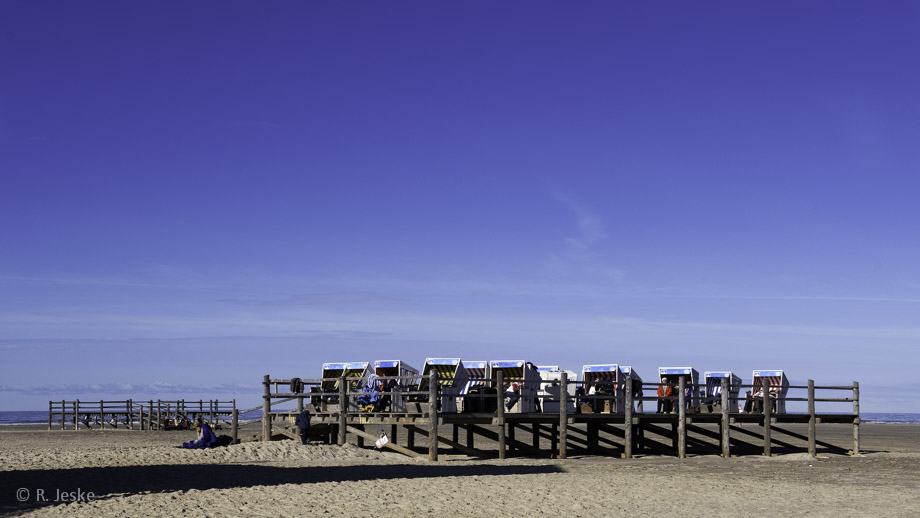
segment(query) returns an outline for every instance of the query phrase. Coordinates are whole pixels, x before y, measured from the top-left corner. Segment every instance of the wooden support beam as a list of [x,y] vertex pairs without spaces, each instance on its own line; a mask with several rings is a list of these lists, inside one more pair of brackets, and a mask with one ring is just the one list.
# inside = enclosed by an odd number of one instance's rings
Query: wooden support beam
[[814,380],[808,379],[808,413],[809,417],[808,426],[808,452],[812,457],[816,456],[816,425],[815,402],[815,389]]
[[630,373],[630,379],[626,380],[625,385],[625,399],[624,432],[624,449],[623,458],[632,458],[633,450],[633,433],[632,412],[633,408],[632,373]]
[[503,371],[498,369],[496,385],[497,409],[498,441],[499,455],[499,459],[505,459],[507,454],[506,452],[505,421],[504,392]]
[[859,429],[860,421],[859,417],[860,413],[859,404],[859,385],[858,381],[853,381],[853,412],[854,416],[853,427],[853,449],[852,453],[857,456],[860,452],[860,442]]
[[263,398],[262,433],[262,441],[270,441],[272,432],[271,425],[271,418],[270,414],[271,410],[271,400],[270,375],[265,375],[263,379]]
[[[424,456],[413,451],[395,444],[394,442],[390,441],[384,447],[408,456],[416,458],[423,458]],[[377,437],[355,427],[347,426],[347,431],[363,439],[366,439],[376,443]]]
[[[489,458],[490,456],[485,452],[471,448],[468,448],[457,442],[439,436],[435,439],[440,443],[472,456],[483,458]],[[407,424],[406,429],[419,433],[419,434],[430,438],[430,433],[422,428]]]
[[768,380],[765,375],[762,379],[762,385],[763,411],[764,415],[763,426],[764,450],[763,454],[768,457],[772,455],[771,450],[771,435],[772,401],[769,390]]
[[561,375],[560,386],[560,390],[559,435],[558,458],[563,459],[567,457],[566,451],[568,438],[568,417],[567,408],[568,392],[567,388],[568,382],[567,374],[564,370]]
[[429,379],[429,410],[428,414],[429,422],[429,461],[433,462],[438,460],[438,412],[437,408],[439,403],[438,382],[438,377],[436,369],[431,369]]
[[721,435],[720,439],[721,447],[721,454],[723,458],[730,458],[731,454],[730,443],[730,404],[729,396],[730,392],[730,378],[721,378],[721,418],[720,427]]
[[337,445],[341,446],[346,443],[347,423],[347,409],[348,405],[347,382],[345,376],[341,376],[339,379],[339,400]]
[[678,397],[678,407],[677,441],[678,447],[677,456],[682,459],[686,457],[686,376],[680,374],[678,388],[679,392]]

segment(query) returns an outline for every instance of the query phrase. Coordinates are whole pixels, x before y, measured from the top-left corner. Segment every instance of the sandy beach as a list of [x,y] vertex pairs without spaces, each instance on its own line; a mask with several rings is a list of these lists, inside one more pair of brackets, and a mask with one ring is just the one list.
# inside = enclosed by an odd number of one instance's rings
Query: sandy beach
[[[696,455],[684,460],[661,456],[646,456],[628,460],[595,456],[577,456],[564,460],[513,458],[505,460],[473,460],[445,449],[435,464],[394,453],[349,445],[300,445],[293,441],[253,442],[209,450],[186,450],[175,447],[192,436],[189,432],[85,431],[49,431],[20,427],[0,429],[0,514],[18,516],[134,516],[187,514],[213,516],[504,516],[538,514],[578,517],[624,514],[639,516],[680,511],[681,515],[755,516],[918,516],[920,505],[920,424],[865,424],[861,427],[863,454],[852,456],[822,452],[817,459],[799,452],[768,458],[752,454],[726,459],[713,455]],[[851,427],[821,427],[822,437],[845,441]]]

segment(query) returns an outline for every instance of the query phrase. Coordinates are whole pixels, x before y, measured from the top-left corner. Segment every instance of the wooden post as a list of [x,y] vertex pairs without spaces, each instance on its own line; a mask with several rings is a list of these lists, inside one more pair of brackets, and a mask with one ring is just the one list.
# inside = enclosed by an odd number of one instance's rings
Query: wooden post
[[632,458],[633,448],[633,426],[632,422],[633,406],[633,400],[632,381],[631,376],[625,383],[625,399],[624,432],[624,458]]
[[341,376],[339,379],[339,399],[338,432],[337,445],[342,446],[346,443],[347,411],[348,402],[347,383],[345,376]]
[[150,431],[152,430],[152,424],[153,404],[153,400],[149,400],[148,411],[148,415],[147,430]]
[[678,400],[678,457],[682,459],[686,457],[686,380],[686,376],[680,374],[679,378],[678,391],[679,389]]
[[[636,410],[638,414],[644,413],[644,398],[640,397],[637,397],[634,393],[634,398],[638,399],[637,400],[636,406]],[[640,382],[639,384],[640,392],[644,392],[642,387],[642,383]]]
[[497,405],[498,437],[499,459],[506,459],[506,454],[505,419],[504,414],[505,410],[504,403],[504,388],[503,371],[498,369],[496,380],[497,390],[496,389]]
[[49,404],[48,425],[48,431],[52,430],[53,414],[53,401],[49,400]]
[[239,437],[238,432],[239,428],[238,423],[238,409],[234,408],[233,407],[231,415],[231,436],[235,445],[239,442]]
[[772,401],[769,394],[769,389],[768,380],[765,375],[762,379],[762,390],[764,422],[764,456],[771,456],[771,433]]
[[128,399],[127,403],[128,423],[129,429],[133,430],[133,400]]
[[100,400],[99,405],[99,417],[100,429],[104,429],[105,427],[104,410],[104,402]]
[[415,430],[414,426],[407,427],[407,448],[412,450],[415,446]]
[[474,425],[470,424],[465,425],[466,431],[466,446],[470,449],[474,449],[474,441],[473,426]]
[[858,455],[860,452],[860,446],[859,427],[860,423],[859,394],[859,385],[858,381],[853,381],[853,412],[854,416],[853,439],[853,455]]
[[141,403],[139,406],[139,413],[138,417],[139,431],[144,431],[144,405]]
[[75,400],[72,405],[73,407],[73,416],[74,431],[78,430],[78,400]]
[[438,460],[438,411],[437,409],[439,401],[438,387],[438,378],[436,369],[432,369],[429,375],[429,461],[434,462]]
[[808,426],[808,452],[812,457],[816,456],[816,423],[815,400],[815,389],[814,380],[808,379],[808,413],[809,417]]
[[456,443],[459,443],[459,429],[457,424],[454,424],[452,428],[452,441]]
[[533,423],[532,426],[533,435],[532,440],[532,445],[534,449],[539,449],[540,445],[540,437],[541,425],[538,423]]
[[161,432],[164,428],[162,418],[162,408],[161,410],[162,402],[158,398],[157,403],[157,418],[158,428]]
[[515,450],[514,446],[515,440],[515,435],[516,425],[513,423],[507,425],[508,432],[507,436],[511,443],[508,447],[509,452],[513,452]]
[[262,441],[271,441],[272,426],[271,405],[271,399],[270,376],[266,374],[263,379],[263,397],[262,420]]
[[721,442],[722,456],[725,458],[730,458],[730,438],[729,434],[730,428],[730,405],[732,404],[730,400],[730,378],[722,378],[721,383]]
[[567,441],[567,426],[568,422],[567,407],[567,386],[568,384],[567,373],[563,372],[561,376],[559,401],[560,403],[559,434],[558,459],[566,459]]
[[558,430],[559,428],[558,423],[554,423],[551,425],[550,436],[550,448],[551,454],[558,451]]

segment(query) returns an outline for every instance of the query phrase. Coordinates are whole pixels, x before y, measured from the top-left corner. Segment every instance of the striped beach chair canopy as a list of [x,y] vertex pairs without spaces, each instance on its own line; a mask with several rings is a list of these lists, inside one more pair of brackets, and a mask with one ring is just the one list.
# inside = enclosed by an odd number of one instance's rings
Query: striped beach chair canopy
[[524,372],[527,362],[522,360],[499,360],[497,361],[490,361],[489,365],[493,373],[501,369],[504,381],[524,381]]
[[428,386],[428,377],[432,371],[437,372],[438,384],[445,387],[450,387],[455,385],[455,377],[457,377],[458,370],[463,369],[463,364],[459,358],[430,358],[425,361],[422,376],[419,383],[419,391],[427,390]]
[[[347,363],[324,363],[322,367],[322,377],[324,380],[322,383],[322,387],[323,391],[333,391],[338,389],[339,380],[346,368]],[[328,378],[335,378],[334,380]]]
[[737,393],[741,381],[739,376],[735,375],[730,371],[708,371],[704,373],[706,396],[711,397],[716,397],[721,395],[722,391],[722,379],[728,379],[729,388],[731,393]]
[[[486,382],[481,380],[488,378],[488,361],[464,361],[463,363],[468,375],[470,379],[466,384],[461,391],[461,394],[468,394],[471,388],[476,386],[485,385]],[[474,378],[480,378],[478,380]]]
[[755,393],[761,385],[764,379],[766,379],[771,393],[781,394],[785,394],[789,386],[788,380],[782,370],[755,370],[753,373],[753,384]]
[[621,372],[617,364],[598,364],[594,365],[583,365],[582,380],[583,384],[596,383],[601,383],[616,388],[619,380]]
[[347,378],[359,378],[357,379],[352,379],[348,381],[351,390],[362,387],[366,378],[370,373],[370,362],[352,362],[346,364],[343,375]]

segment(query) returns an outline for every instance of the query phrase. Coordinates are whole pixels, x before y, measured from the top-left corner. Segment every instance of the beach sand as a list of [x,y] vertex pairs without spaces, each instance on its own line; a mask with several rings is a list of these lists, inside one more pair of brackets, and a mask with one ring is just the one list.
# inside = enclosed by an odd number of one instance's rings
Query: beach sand
[[[252,442],[211,450],[184,450],[175,447],[194,435],[188,432],[88,431],[49,431],[10,426],[0,430],[0,514],[20,516],[145,516],[149,515],[262,516],[498,516],[553,515],[572,517],[664,514],[722,516],[919,516],[920,506],[920,424],[863,424],[860,428],[863,454],[854,456],[822,452],[817,459],[800,452],[768,457],[750,454],[727,459],[714,455],[696,455],[683,460],[664,456],[646,456],[629,460],[597,456],[578,456],[564,460],[513,458],[502,460],[472,460],[444,449],[437,463],[350,445],[301,445],[289,440],[264,443]],[[853,432],[850,426],[819,426],[819,438],[844,445]],[[92,500],[64,503],[61,498]]]

